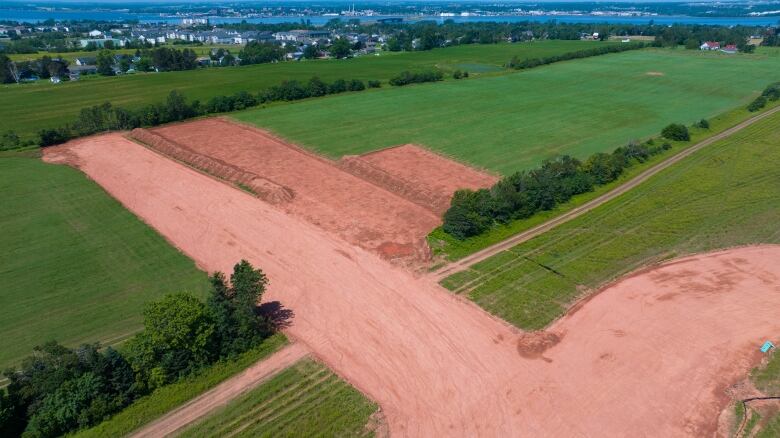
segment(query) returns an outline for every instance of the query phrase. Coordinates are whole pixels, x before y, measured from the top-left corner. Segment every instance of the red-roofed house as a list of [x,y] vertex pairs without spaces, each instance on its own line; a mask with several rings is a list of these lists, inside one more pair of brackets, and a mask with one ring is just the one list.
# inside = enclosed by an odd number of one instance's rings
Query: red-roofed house
[[736,45],[726,45],[722,50],[722,52],[733,54],[733,53],[737,53],[738,50]]
[[701,50],[719,50],[720,46],[719,42],[709,41],[703,43],[700,47]]

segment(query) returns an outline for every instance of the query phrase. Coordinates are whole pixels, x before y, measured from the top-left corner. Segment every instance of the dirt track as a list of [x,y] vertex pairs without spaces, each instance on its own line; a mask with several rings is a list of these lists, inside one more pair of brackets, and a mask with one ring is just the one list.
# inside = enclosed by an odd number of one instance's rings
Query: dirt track
[[161,438],[172,434],[180,429],[228,403],[233,399],[251,390],[269,378],[307,356],[310,352],[302,344],[293,343],[247,369],[240,374],[222,383],[216,387],[176,409],[132,434],[131,438]]
[[613,199],[634,188],[656,174],[701,149],[727,137],[779,111],[780,107],[776,107],[749,119],[724,131],[696,144],[643,172],[634,178],[611,191],[550,220],[459,260],[448,264],[430,273],[430,277],[437,282],[449,276],[467,269],[471,266],[519,244],[525,242],[577,217]]
[[322,361],[381,405],[392,434],[399,436],[703,436],[712,431],[725,401],[723,389],[740,378],[756,360],[759,343],[780,336],[780,321],[775,317],[780,304],[780,247],[768,246],[742,249],[685,259],[626,279],[593,297],[587,304],[557,322],[546,335],[527,335],[511,328],[424,278],[415,278],[406,271],[251,196],[165,158],[113,133],[45,150],[47,161],[76,163],[89,176],[208,271],[227,270],[242,257],[263,268],[272,280],[266,300],[278,300],[295,314],[287,334],[305,344]]

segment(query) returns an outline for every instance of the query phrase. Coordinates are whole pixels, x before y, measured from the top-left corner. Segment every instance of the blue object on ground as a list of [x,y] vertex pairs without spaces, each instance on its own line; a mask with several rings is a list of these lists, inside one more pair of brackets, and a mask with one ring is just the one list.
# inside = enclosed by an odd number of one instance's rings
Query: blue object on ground
[[770,349],[775,348],[775,346],[772,342],[768,341],[766,341],[760,349],[762,353],[765,353],[769,351]]

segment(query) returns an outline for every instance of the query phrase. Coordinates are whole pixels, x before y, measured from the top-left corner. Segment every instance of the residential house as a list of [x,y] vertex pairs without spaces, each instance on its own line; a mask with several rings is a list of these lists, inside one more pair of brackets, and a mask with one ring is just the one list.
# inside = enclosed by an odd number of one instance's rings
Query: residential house
[[96,58],[94,57],[80,57],[76,58],[75,63],[78,66],[92,66],[96,65]]
[[727,45],[721,50],[722,52],[732,54],[737,53],[738,49],[737,50],[737,46],[732,44],[733,45]]
[[720,44],[719,42],[711,41],[707,41],[700,45],[700,50],[719,50],[720,48]]
[[88,35],[89,37],[94,38],[102,38],[104,33],[98,30],[93,30],[88,33]]

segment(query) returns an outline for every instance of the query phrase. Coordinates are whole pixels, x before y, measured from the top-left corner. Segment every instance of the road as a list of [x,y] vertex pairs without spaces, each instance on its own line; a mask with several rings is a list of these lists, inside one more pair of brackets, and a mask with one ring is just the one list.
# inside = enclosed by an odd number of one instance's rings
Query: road
[[160,438],[171,435],[186,426],[206,416],[215,410],[227,404],[232,400],[253,389],[266,380],[308,355],[309,351],[302,343],[292,343],[266,358],[262,359],[240,374],[233,377],[153,422],[140,429],[131,435],[132,438]]
[[753,124],[779,111],[780,107],[776,107],[746,120],[724,131],[694,145],[658,164],[648,169],[619,187],[565,213],[539,225],[486,248],[464,258],[446,265],[430,273],[429,276],[435,281],[440,281],[447,277],[467,269],[477,263],[540,235],[585,213],[629,191],[665,169],[682,160],[701,149],[728,137]]

